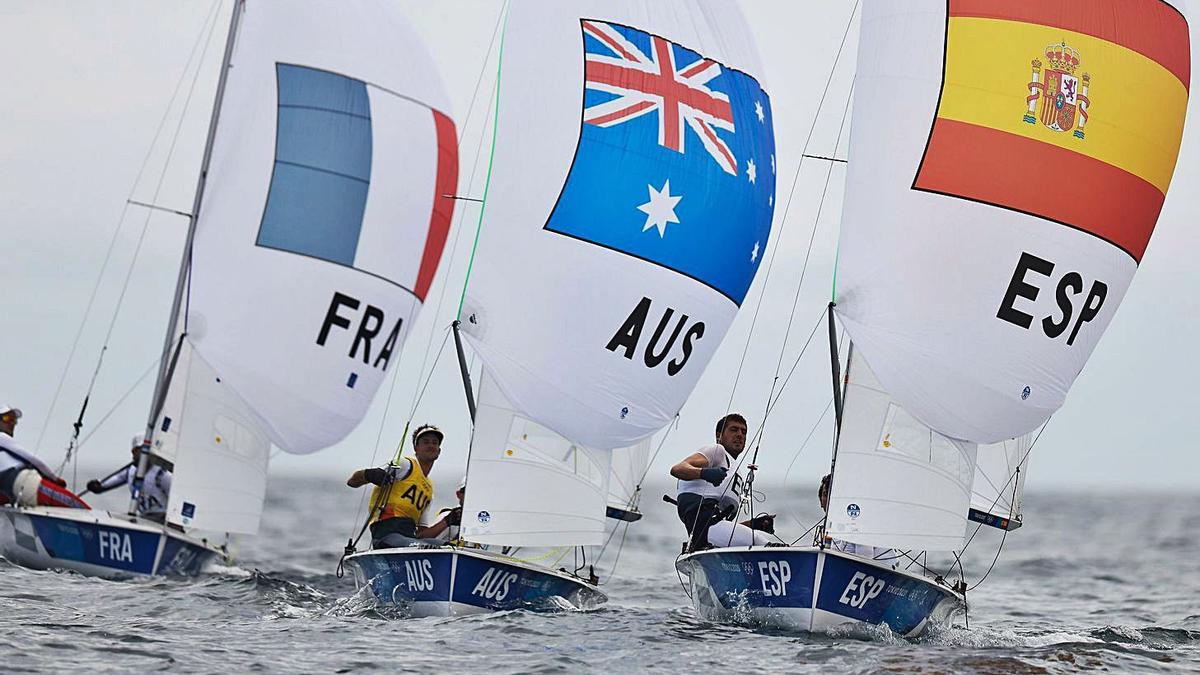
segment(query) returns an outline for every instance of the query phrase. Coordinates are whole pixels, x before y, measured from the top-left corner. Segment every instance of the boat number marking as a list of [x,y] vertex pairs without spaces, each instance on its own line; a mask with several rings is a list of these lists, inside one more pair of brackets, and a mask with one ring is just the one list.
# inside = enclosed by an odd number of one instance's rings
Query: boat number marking
[[407,579],[408,590],[413,591],[432,591],[434,588],[434,584],[430,560],[403,561],[405,568]]
[[764,596],[786,596],[786,584],[792,577],[790,565],[787,561],[759,561],[758,565]]
[[133,563],[132,543],[129,534],[101,530],[98,534],[99,540],[99,554],[101,558],[105,558],[109,560]]
[[867,575],[862,572],[856,572],[850,580],[839,599],[842,604],[846,604],[859,609],[863,608],[868,601],[877,596],[884,590],[886,583],[884,579],[877,579],[871,575]]
[[473,589],[472,594],[485,598],[500,601],[506,597],[513,581],[517,579],[519,575],[513,572],[504,572],[490,566]]

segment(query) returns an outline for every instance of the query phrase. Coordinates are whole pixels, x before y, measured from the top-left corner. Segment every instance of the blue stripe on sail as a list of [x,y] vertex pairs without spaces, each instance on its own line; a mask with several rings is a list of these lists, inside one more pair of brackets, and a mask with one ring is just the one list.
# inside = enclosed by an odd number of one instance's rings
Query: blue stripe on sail
[[257,241],[257,245],[298,253],[353,267],[368,193],[372,155],[372,135],[369,100],[364,82],[340,75],[295,65],[277,64],[278,110],[275,166]]

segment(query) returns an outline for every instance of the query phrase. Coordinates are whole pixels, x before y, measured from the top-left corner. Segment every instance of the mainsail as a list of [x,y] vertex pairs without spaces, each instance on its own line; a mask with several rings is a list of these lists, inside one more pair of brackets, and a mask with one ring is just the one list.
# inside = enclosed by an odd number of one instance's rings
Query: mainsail
[[[993,0],[920,0],[902,3],[875,1],[864,3],[835,299],[836,309],[857,357],[870,364],[877,393],[858,392],[852,359],[830,509],[829,530],[857,543],[937,549],[960,546],[971,502],[972,466],[949,472],[927,460],[919,478],[878,479],[910,447],[884,444],[880,435],[852,427],[854,411],[878,393],[910,430],[926,430],[929,447],[971,458],[996,449],[978,446],[1024,437],[1056,411],[1114,315],[1145,252],[1174,172],[1188,98],[1191,50],[1186,19],[1174,6],[1161,0],[1102,0],[1074,5]],[[941,515],[933,539],[905,538],[918,523],[878,520],[934,507]],[[922,493],[913,486],[940,484]]]
[[[774,208],[774,136],[770,100],[760,84],[761,69],[753,41],[739,11],[727,2],[524,2],[513,6],[506,22],[492,167],[477,252],[465,296],[461,324],[471,346],[482,358],[488,379],[480,392],[480,416],[485,408],[511,411],[514,426],[476,428],[463,523],[465,536],[477,541],[514,543],[517,530],[539,531],[538,512],[566,510],[566,505],[544,498],[537,489],[511,495],[511,487],[480,473],[478,461],[503,461],[513,444],[523,439],[525,419],[591,456],[631,446],[664,427],[682,407],[742,303],[766,250]],[[579,509],[595,515],[595,522],[558,541],[559,544],[597,543],[603,534],[605,492],[597,486]],[[493,502],[507,504],[513,514],[523,510],[521,525],[501,523]],[[523,499],[521,509],[511,509],[513,498]]]
[[339,441],[359,423],[389,368],[393,366],[429,288],[446,240],[457,179],[456,133],[436,69],[418,36],[391,6],[366,0],[335,3],[238,3],[241,25],[232,44],[208,167],[185,263],[187,276],[181,320],[168,357],[174,367],[162,413],[155,421],[155,449],[173,454],[177,473],[168,513],[171,522],[217,530],[252,531],[257,528],[258,510],[234,519],[219,517],[229,481],[260,511],[270,442],[291,453],[310,453]]

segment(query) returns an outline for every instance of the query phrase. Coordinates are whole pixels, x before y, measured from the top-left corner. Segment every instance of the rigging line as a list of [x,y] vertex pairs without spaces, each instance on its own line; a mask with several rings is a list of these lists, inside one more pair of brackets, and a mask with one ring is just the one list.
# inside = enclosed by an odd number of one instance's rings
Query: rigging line
[[216,16],[216,10],[220,4],[219,0],[213,6],[201,27],[170,98],[151,140],[130,188],[129,198],[122,209],[87,304],[83,317],[80,321],[72,346],[55,390],[49,410],[45,418],[45,422],[34,446],[35,453],[40,453],[41,445],[62,391],[66,377],[81,341],[84,329],[93,309],[100,285],[112,256],[127,214],[132,197],[148,165],[161,132],[165,126],[193,59],[205,33],[204,27]]
[[[148,211],[140,233],[108,327],[96,366],[87,390],[89,395],[93,388],[102,366],[103,360],[113,333],[129,287],[139,254],[144,243],[153,211]],[[204,58],[212,41],[217,22],[215,20],[211,26],[186,95],[178,122],[150,202],[157,202],[169,168],[171,159],[178,143],[189,106],[197,84]]]
[[[832,177],[833,163],[827,167],[826,176],[818,206],[795,294],[774,375],[777,380],[793,324],[796,310],[806,276],[807,268],[810,262],[813,245],[828,194],[828,188]],[[834,148],[839,146],[844,133],[851,101],[853,96],[853,84],[848,94]]]
[[[821,414],[813,425],[799,448],[794,455],[786,470],[782,481],[786,486],[788,477],[798,458],[802,453],[811,439],[816,430],[827,416],[832,406],[833,401],[831,396],[825,407]],[[802,522],[793,510],[791,514],[798,525],[802,525]]]
[[[465,218],[465,209],[459,209],[449,256],[447,256],[446,267],[434,312],[435,319],[440,315],[446,296],[446,292],[449,287],[449,273],[451,264],[457,252]],[[477,96],[492,50],[507,4],[507,0],[499,13],[487,54],[481,68],[457,145],[460,151],[472,115],[474,111]],[[486,136],[486,122],[480,135],[472,163],[472,170],[467,184],[468,192],[473,192],[483,143]],[[422,360],[421,368],[418,374],[418,383],[423,377],[435,334],[435,328],[431,328]],[[414,398],[411,408],[415,411],[417,393],[414,388]],[[495,93],[494,87],[487,101],[490,102]]]
[[635,492],[640,491],[645,479],[649,472],[651,467],[664,446],[668,436],[678,428],[679,418],[679,413],[677,413],[672,423],[666,429],[663,436],[660,440],[657,448],[647,463],[646,467],[643,472],[636,485]]
[[[998,493],[997,496],[989,507],[989,511],[995,507],[1003,495],[1003,490],[1006,490],[1009,484],[1013,482],[1018,475],[1020,467],[1026,460],[1052,418],[1051,416],[1043,425],[1020,460],[1017,464],[1017,470],[1012,474]],[[962,548],[963,553],[971,543],[982,527],[984,523],[978,523],[976,528]],[[1010,503],[1010,514],[1015,505]]]
[[[772,399],[775,395],[775,388],[779,381],[779,373],[787,346],[810,260],[814,242],[828,194],[834,164],[830,163],[828,168],[813,224],[793,302],[768,396],[767,410],[760,426],[765,429],[773,404]],[[835,154],[844,133],[853,93],[853,84],[848,93],[834,146]],[[820,325],[820,318],[807,339],[783,384],[780,388],[780,397],[783,390]],[[751,464],[756,465],[760,445],[756,445],[754,451]]]
[[780,385],[779,390],[769,402],[766,413],[768,417],[781,399],[787,385],[811,342],[824,319],[826,310],[823,307],[814,326],[796,358],[791,368],[785,377],[782,385]]
[[847,39],[860,1],[856,0],[845,28],[834,61],[819,99],[817,108],[803,147],[801,159],[797,166],[780,221],[780,229],[771,250],[763,283],[759,290],[759,295],[737,371],[726,410],[726,415],[731,408],[742,370],[754,332],[767,285],[770,279],[773,266],[787,223],[787,217],[804,161],[804,155],[807,154],[822,110],[838,65],[843,54]]
[[[988,577],[997,563],[1005,543],[1009,530],[1006,528],[1003,532],[1002,536],[993,560],[984,574],[975,584],[967,588],[968,592],[980,586]],[[1016,493],[1020,482],[1014,482],[1013,487],[1013,494],[1010,502],[1009,515],[1009,519],[1011,520],[1015,506],[1016,498]],[[1019,465],[1016,471],[1019,475],[1020,470]]]
[[[496,142],[498,130],[499,104],[499,87],[503,60],[504,34],[500,33],[496,71],[496,76],[493,86],[493,96],[495,100],[492,123],[492,140],[482,198],[485,202],[481,206],[475,233],[459,303],[456,319],[461,320],[462,311],[482,228],[483,217],[486,207],[486,202],[491,183],[492,172],[494,165]],[[481,135],[481,144],[486,131],[486,124]]]
[[91,431],[80,441],[76,447],[76,456],[83,447],[135,390],[139,387],[158,364],[161,359],[161,355],[158,355],[149,366],[135,382],[122,395],[117,401],[93,427]]
[[[994,508],[1003,494],[1003,490],[1019,476],[1020,468],[1024,463],[1054,416],[1050,416],[1042,426],[1026,451],[1017,463],[1017,469],[1009,478],[988,509],[989,511]],[[978,523],[976,527],[959,553],[964,554],[982,528],[983,523]],[[1005,529],[995,557],[992,564],[993,567],[998,559],[1009,529]],[[1010,520],[1015,506],[1015,498],[1018,484],[1013,483],[1013,498],[1009,508]],[[977,586],[991,572],[991,566],[988,571],[976,584]],[[947,570],[948,574],[952,569],[953,565]]]

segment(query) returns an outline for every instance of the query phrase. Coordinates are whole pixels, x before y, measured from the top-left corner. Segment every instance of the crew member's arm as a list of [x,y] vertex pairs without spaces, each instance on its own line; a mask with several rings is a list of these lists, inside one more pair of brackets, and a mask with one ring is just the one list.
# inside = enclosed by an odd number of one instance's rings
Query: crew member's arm
[[447,528],[453,525],[459,525],[461,522],[461,505],[448,510],[437,521],[431,525],[425,526],[423,525],[417,528],[417,538],[435,538],[442,534]]
[[357,470],[347,479],[347,486],[357,488],[369,483],[380,486],[384,486],[407,477],[412,469],[411,462],[405,458],[406,464],[402,466],[363,469]]
[[132,462],[109,474],[109,475],[102,479],[93,479],[87,482],[87,489],[94,494],[101,494],[128,482],[129,474],[129,469],[132,465]]
[[714,485],[719,485],[725,478],[729,469],[725,467],[711,467],[709,460],[703,453],[697,452],[672,467],[670,474],[674,477],[681,480],[695,480],[702,479]]
[[57,475],[53,470],[36,456],[26,450],[10,438],[6,440],[0,436],[0,443],[5,450],[14,456],[24,461],[34,468],[37,472],[45,478],[63,487],[67,485],[65,480]]

